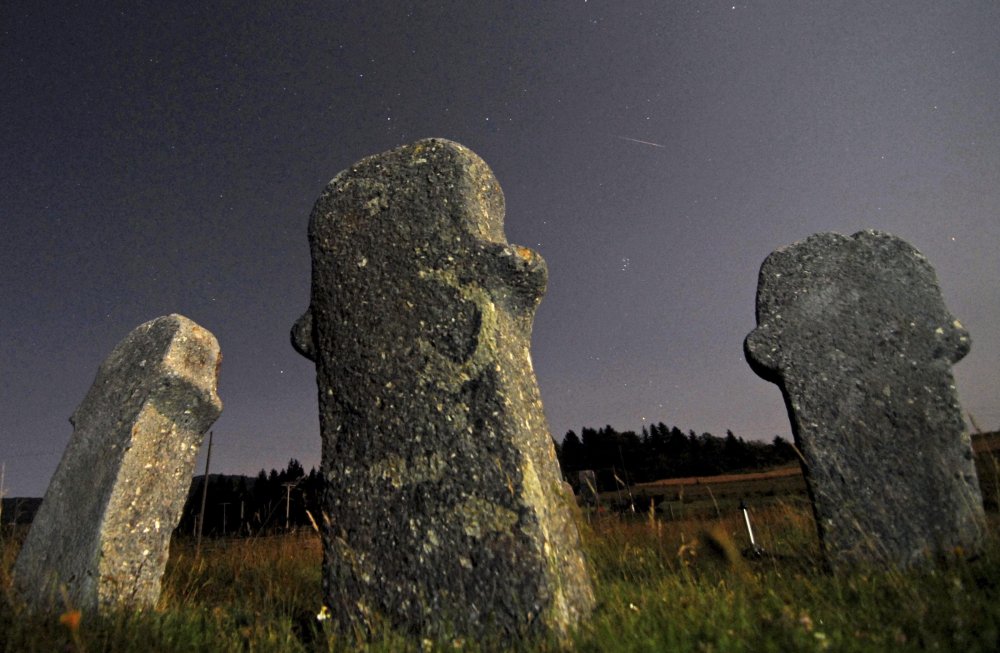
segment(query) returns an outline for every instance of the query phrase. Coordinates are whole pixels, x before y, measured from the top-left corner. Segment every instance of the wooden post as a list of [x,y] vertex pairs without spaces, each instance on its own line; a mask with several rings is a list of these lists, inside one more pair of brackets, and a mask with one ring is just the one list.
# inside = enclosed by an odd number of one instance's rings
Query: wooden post
[[286,533],[290,528],[290,493],[291,489],[297,485],[297,482],[287,482],[282,484],[286,489]]
[[196,540],[196,559],[200,557],[200,551],[204,519],[206,506],[209,477],[209,470],[212,447],[213,431],[210,430],[203,484],[203,489],[199,519],[197,520],[198,524]]
[[227,522],[226,515],[226,506],[230,505],[230,502],[222,502],[219,504],[222,508],[223,518],[222,531],[222,535],[225,536],[226,532],[226,526]]
[[4,483],[5,477],[5,461],[0,466],[0,536],[2,536],[2,528],[3,524],[2,520],[3,504],[3,499],[5,495]]

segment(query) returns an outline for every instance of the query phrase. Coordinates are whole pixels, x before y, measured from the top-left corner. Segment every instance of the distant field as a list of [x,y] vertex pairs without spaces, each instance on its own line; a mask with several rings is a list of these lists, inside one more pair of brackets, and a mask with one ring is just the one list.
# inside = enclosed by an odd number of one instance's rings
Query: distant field
[[796,462],[796,464],[759,472],[750,472],[735,474],[729,474],[704,477],[690,477],[658,480],[653,482],[636,484],[636,487],[649,489],[673,486],[698,485],[703,483],[720,484],[766,480],[802,475],[801,468]]
[[672,519],[719,517],[736,510],[741,501],[745,501],[753,508],[759,508],[779,501],[786,504],[804,505],[808,503],[806,485],[799,466],[795,465],[759,472],[721,475],[708,477],[692,477],[660,480],[654,482],[637,484],[629,488],[600,494],[601,506],[614,510],[631,510],[629,493],[637,511],[648,512],[651,505],[661,517]]
[[977,455],[989,452],[996,452],[1000,451],[1000,431],[993,432],[974,434],[972,438],[973,450]]
[[[744,499],[752,510],[776,503],[804,506],[808,506],[808,493],[800,465],[796,463],[769,470],[736,474],[665,479],[644,483],[640,483],[599,494],[602,508],[615,511],[630,511],[633,504],[637,511],[648,512],[651,504],[661,517],[677,519],[692,517],[696,518],[719,517],[736,510]],[[986,509],[997,512],[1000,501],[1000,431],[974,435],[973,441],[977,470]]]

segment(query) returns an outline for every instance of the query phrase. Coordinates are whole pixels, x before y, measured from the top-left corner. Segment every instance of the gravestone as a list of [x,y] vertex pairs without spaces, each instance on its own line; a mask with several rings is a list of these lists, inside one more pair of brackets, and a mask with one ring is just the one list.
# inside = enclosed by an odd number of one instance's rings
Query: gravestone
[[966,431],[950,367],[970,350],[969,334],[946,309],[932,267],[916,249],[897,237],[877,231],[862,231],[850,237],[831,233],[819,234],[770,254],[761,266],[756,304],[758,326],[744,341],[747,360],[758,375],[781,386],[813,504],[816,521],[826,557],[833,567],[884,563],[904,567],[938,556],[975,551],[982,541],[984,514],[969,435]]
[[103,363],[87,395],[70,420],[75,429],[13,569],[14,582],[20,596],[35,609],[80,609],[84,611],[153,607],[158,599],[172,532],[181,516],[202,436],[221,413],[221,403],[216,393],[218,369],[221,359],[216,337],[187,318],[174,314],[142,324],[125,337]]
[[599,505],[600,500],[597,488],[597,483],[595,470],[580,470],[578,473],[578,480],[580,488],[580,495],[583,502],[589,505]]
[[593,607],[594,597],[571,514],[573,497],[564,490],[528,352],[533,316],[548,281],[544,261],[532,250],[507,244],[503,229],[504,197],[489,167],[469,149],[447,140],[428,139],[362,160],[330,181],[312,211],[309,232],[313,269],[310,307],[292,329],[293,346],[316,364],[323,443],[322,471],[326,480],[323,521],[325,602],[340,629],[368,632],[379,622],[423,637],[484,637],[507,641],[538,633],[564,633]]

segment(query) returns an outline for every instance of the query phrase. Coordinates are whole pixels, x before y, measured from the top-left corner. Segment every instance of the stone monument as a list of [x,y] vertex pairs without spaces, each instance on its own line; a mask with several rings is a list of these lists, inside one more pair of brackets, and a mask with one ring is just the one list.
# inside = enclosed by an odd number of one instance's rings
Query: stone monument
[[916,249],[897,237],[877,231],[862,231],[850,237],[831,233],[819,234],[770,254],[761,266],[756,303],[757,327],[747,338],[744,345],[747,361],[758,375],[781,386],[804,471],[825,556],[833,568],[866,564],[887,564],[906,567],[933,557],[977,550],[983,534],[984,514],[970,440],[964,424],[950,367],[970,350],[969,334],[945,307],[932,267]]
[[579,493],[582,500],[585,504],[596,506],[600,504],[600,499],[597,486],[596,474],[594,470],[587,469],[578,471]]
[[323,519],[325,603],[339,628],[367,632],[379,622],[421,637],[475,637],[511,641],[538,633],[564,634],[590,610],[595,599],[571,514],[573,497],[564,490],[528,351],[533,317],[548,280],[544,261],[532,250],[507,244],[503,229],[504,197],[489,167],[469,149],[447,140],[428,139],[362,160],[330,181],[312,211],[309,232],[313,271],[310,307],[292,329],[293,346],[316,364],[323,446],[322,469],[326,482]]
[[177,314],[157,318],[134,329],[104,361],[90,390],[70,420],[75,429],[12,571],[18,594],[34,609],[59,610],[71,607],[86,611],[153,607],[158,599],[172,532],[181,515],[191,481],[195,458],[205,432],[222,411],[216,391],[220,354],[215,336],[190,320]]

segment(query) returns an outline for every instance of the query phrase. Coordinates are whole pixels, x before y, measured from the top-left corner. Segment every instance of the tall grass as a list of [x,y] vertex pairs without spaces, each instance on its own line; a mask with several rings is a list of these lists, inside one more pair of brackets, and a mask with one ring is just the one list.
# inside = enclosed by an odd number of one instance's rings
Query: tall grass
[[595,570],[601,604],[593,619],[580,630],[574,644],[581,651],[883,651],[887,650],[996,651],[1000,645],[1000,548],[997,544],[995,521],[986,553],[978,558],[909,572],[874,568],[836,576],[824,572],[811,515],[802,508],[778,504],[755,516],[755,533],[768,554],[758,559],[745,559],[739,552],[749,544],[738,516],[711,521],[622,523],[612,519],[594,522],[585,540]]
[[[811,514],[798,503],[776,502],[751,514],[758,542],[769,555],[747,560],[740,551],[749,545],[740,513],[723,510],[721,518],[666,521],[654,511],[625,518],[606,514],[581,523],[584,546],[593,571],[598,600],[596,612],[578,629],[568,647],[583,651],[994,651],[1000,648],[1000,552],[993,518],[987,551],[980,557],[908,572],[877,568],[833,576],[823,570]],[[333,637],[315,618],[320,606],[320,546],[316,534],[207,542],[198,560],[192,544],[180,538],[173,543],[162,596],[156,611],[74,616],[71,605],[60,615],[31,615],[18,606],[10,588],[10,570],[20,539],[7,533],[0,548],[0,651],[213,651],[368,651],[479,650],[475,642],[413,642],[385,628],[377,642],[363,645],[351,637]],[[555,651],[561,646],[552,641],[525,643],[524,650]]]

